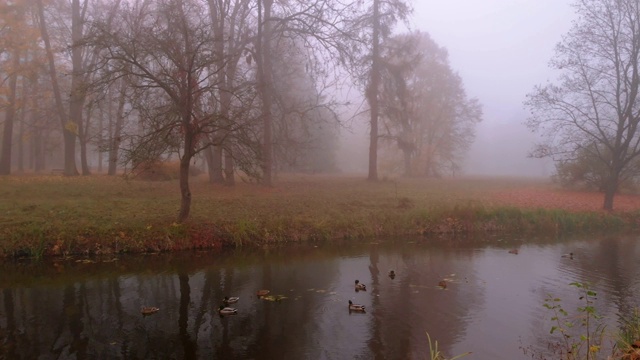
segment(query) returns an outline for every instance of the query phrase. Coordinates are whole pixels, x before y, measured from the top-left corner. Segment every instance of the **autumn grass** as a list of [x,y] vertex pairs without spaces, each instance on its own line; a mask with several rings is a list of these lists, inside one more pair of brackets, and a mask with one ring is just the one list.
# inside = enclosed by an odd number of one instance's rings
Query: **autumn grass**
[[184,224],[175,223],[180,200],[177,181],[149,182],[97,175],[88,177],[32,176],[0,177],[0,256],[31,256],[62,255],[82,253],[97,254],[152,252],[230,246],[248,246],[317,241],[342,241],[359,238],[412,235],[437,236],[455,236],[465,234],[510,233],[557,234],[584,231],[627,229],[633,225],[633,213],[574,212],[557,209],[524,208],[492,204],[492,195],[500,191],[534,186],[538,188],[551,186],[542,182],[513,179],[448,179],[444,180],[402,179],[368,182],[361,177],[288,175],[279,177],[274,188],[241,182],[233,188],[208,184],[205,177],[191,179],[193,199],[190,219]]

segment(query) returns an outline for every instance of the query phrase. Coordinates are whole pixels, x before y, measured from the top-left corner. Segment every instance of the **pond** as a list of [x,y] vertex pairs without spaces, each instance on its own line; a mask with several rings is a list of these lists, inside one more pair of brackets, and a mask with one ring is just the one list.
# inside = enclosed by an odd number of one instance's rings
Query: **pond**
[[[293,246],[288,248],[130,256],[62,259],[34,262],[25,260],[3,261],[0,279],[0,358],[14,359],[198,359],[428,359],[429,348],[428,334],[449,357],[471,351],[465,359],[528,359],[542,357],[560,337],[549,334],[552,313],[542,306],[549,295],[562,299],[562,304],[572,316],[581,302],[572,282],[587,282],[598,294],[594,305],[615,332],[618,313],[629,315],[639,305],[640,275],[638,237],[611,237],[572,239],[501,239],[461,240],[397,239],[393,241],[361,242],[344,245]],[[216,310],[224,296],[239,296],[237,315],[221,317]],[[278,301],[257,298],[256,290],[269,289],[270,295],[286,297]],[[348,300],[365,306],[366,313],[349,312]],[[146,317],[141,314],[141,306],[159,307],[159,312]],[[367,291],[354,291],[356,278],[366,285]],[[573,259],[560,256],[572,251]],[[389,270],[395,270],[395,279],[388,276]],[[446,290],[437,285],[445,280]],[[508,252],[517,247],[518,255]]]

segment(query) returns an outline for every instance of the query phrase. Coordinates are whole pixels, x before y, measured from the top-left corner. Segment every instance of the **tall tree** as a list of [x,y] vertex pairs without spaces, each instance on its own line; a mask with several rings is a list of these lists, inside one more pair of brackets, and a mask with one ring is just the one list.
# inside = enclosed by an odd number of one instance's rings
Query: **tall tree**
[[[68,125],[69,129],[75,129],[74,134],[81,139],[81,167],[83,176],[90,174],[86,157],[86,143],[83,139],[87,130],[83,128],[83,121],[82,117],[86,96],[85,67],[83,63],[83,47],[81,43],[83,37],[84,19],[87,8],[87,0],[84,0],[82,7],[79,0],[72,0],[71,5],[71,41],[72,45],[71,50],[72,70],[69,109],[70,121]],[[73,151],[75,158],[75,137],[74,137],[72,150],[65,147],[65,151]]]
[[370,23],[362,14],[363,2],[346,2],[335,0],[292,0],[286,1],[260,0],[258,4],[258,30],[255,53],[256,53],[258,86],[261,97],[263,148],[262,156],[264,184],[270,184],[274,165],[273,145],[274,108],[275,83],[271,52],[284,41],[295,40],[291,43],[315,50],[308,54],[307,69],[315,75],[317,81],[330,78],[337,79],[344,75],[335,70],[338,65],[354,66],[365,47],[365,40],[359,37],[363,32],[363,27]]
[[[127,85],[127,77],[123,76],[114,83],[109,86],[107,95],[109,120],[112,125],[110,136],[108,163],[107,175],[113,176],[117,174],[118,153],[122,140],[122,132],[126,115],[125,110],[128,86]],[[116,98],[117,103],[114,114],[113,103],[114,100],[111,93],[114,92],[114,88],[117,88],[115,100]],[[115,122],[113,122],[113,117],[115,117]]]
[[[0,81],[0,89],[2,93],[6,94],[6,99],[0,100],[0,108],[5,108],[5,114],[2,135],[2,146],[0,150],[0,175],[7,175],[11,173],[13,138],[13,129],[19,109],[24,117],[24,95],[22,99],[18,95],[18,80],[22,75],[24,82],[24,63],[22,59],[36,40],[32,30],[32,25],[25,16],[29,8],[29,3],[25,1],[18,1],[0,5],[0,43],[0,75],[4,78],[8,78],[8,86],[5,86],[4,81]],[[18,102],[22,103],[21,107]]]
[[273,155],[272,132],[272,81],[271,46],[272,22],[271,15],[273,0],[259,0],[258,27],[258,33],[256,51],[257,56],[258,78],[258,87],[262,102],[261,114],[263,125],[262,169],[263,173],[263,185],[272,186]]
[[[233,97],[238,81],[240,68],[240,61],[251,41],[247,22],[251,13],[250,0],[236,0],[232,2],[225,0],[208,0],[211,22],[216,62],[215,66],[212,70],[217,76],[213,79],[216,83],[216,99],[219,104],[216,108],[221,121],[228,125],[223,127],[213,135],[213,145],[206,154],[207,155],[211,182],[223,182],[230,186],[235,183],[234,172],[234,143],[233,138],[229,132],[229,127],[233,122],[230,118],[232,113]],[[223,159],[224,157],[224,176],[222,175]]]
[[110,77],[127,77],[135,85],[136,93],[130,98],[140,118],[138,128],[128,135],[129,142],[128,157],[137,165],[159,160],[166,153],[177,152],[179,156],[179,171],[181,203],[177,221],[182,222],[189,217],[192,196],[189,184],[190,163],[194,155],[212,144],[207,140],[209,134],[219,129],[218,118],[204,105],[211,103],[208,98],[217,82],[210,80],[216,75],[209,70],[215,67],[216,60],[212,42],[211,28],[207,12],[199,1],[181,0],[170,2],[136,2],[126,5],[121,14],[124,20],[119,30],[113,31],[107,26],[96,25],[100,30],[92,40],[108,50],[104,59],[115,67]]
[[[21,52],[19,47],[15,47],[11,54],[12,61],[11,72],[9,76],[9,84],[3,131],[2,146],[0,157],[0,175],[6,175],[10,174],[11,170],[12,149],[13,141],[12,142],[14,119],[16,114],[17,86],[20,63]],[[18,10],[18,16],[20,17],[24,14],[24,10]],[[13,34],[16,39],[18,34]]]
[[412,32],[391,37],[385,42],[381,58],[382,80],[380,99],[383,128],[382,138],[391,140],[403,154],[404,175],[408,176],[421,174],[427,176],[440,176],[447,170],[454,173],[459,167],[463,156],[467,151],[475,136],[475,125],[482,119],[482,108],[476,99],[468,99],[461,79],[450,67],[446,50],[435,43],[426,32]]
[[368,61],[364,63],[370,65],[366,73],[365,90],[365,96],[370,108],[370,134],[368,176],[368,180],[373,181],[378,180],[378,147],[379,133],[380,101],[379,97],[381,82],[381,66],[380,62],[381,50],[381,43],[391,35],[393,28],[398,20],[406,19],[411,10],[409,6],[402,0],[393,0],[389,1],[373,0],[371,8],[364,16],[366,23],[370,24],[371,33],[371,37],[365,36],[365,41],[371,49],[371,53],[367,54]]
[[79,174],[76,166],[75,151],[76,138],[78,129],[77,123],[67,120],[67,113],[65,109],[57,76],[57,72],[53,48],[52,47],[43,4],[43,0],[36,0],[41,34],[44,45],[47,58],[49,75],[51,79],[57,112],[63,134],[64,146],[64,176],[75,176]]
[[373,10],[372,43],[370,81],[366,93],[366,97],[370,107],[370,140],[369,153],[368,180],[373,181],[378,180],[377,164],[378,152],[378,137],[379,103],[378,99],[380,78],[380,32],[381,28],[380,15],[380,0],[373,0]]
[[603,209],[613,210],[614,197],[627,171],[640,154],[640,5],[637,0],[579,0],[575,5],[578,17],[573,26],[558,45],[550,66],[560,71],[559,83],[536,87],[525,103],[532,113],[526,123],[530,128],[543,134],[547,140],[537,146],[533,153],[534,156],[543,157],[547,156],[559,161],[575,159],[587,152],[606,168],[606,176]]

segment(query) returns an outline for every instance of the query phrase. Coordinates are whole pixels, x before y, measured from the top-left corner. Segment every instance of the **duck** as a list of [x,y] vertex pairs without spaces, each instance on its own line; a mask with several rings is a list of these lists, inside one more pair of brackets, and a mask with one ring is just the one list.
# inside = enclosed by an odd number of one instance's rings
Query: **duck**
[[519,252],[519,250],[517,249],[512,249],[507,252],[511,254],[516,254],[516,256]]
[[438,286],[442,288],[442,289],[446,289],[447,287],[447,282],[445,280],[441,280],[440,282],[439,280]]
[[394,270],[390,270],[388,274],[388,275],[391,279],[395,278],[396,274]]
[[141,312],[144,316],[153,314],[157,313],[160,309],[156,307],[148,307],[142,306],[141,308]]
[[566,258],[573,259],[574,254],[571,251],[570,253],[561,255],[562,258]]
[[269,294],[271,292],[268,290],[258,290],[256,294],[257,294],[258,297],[263,297]]
[[349,307],[348,305],[349,311],[364,312],[365,312],[365,307],[364,305],[354,304],[353,303],[350,299],[349,302]]
[[366,291],[366,286],[363,284],[358,281],[360,280],[355,280],[355,290],[358,291]]
[[227,305],[235,303],[239,301],[239,297],[233,297],[225,296],[223,300],[223,302],[226,306]]
[[218,310],[218,313],[221,315],[235,315],[237,314],[237,310],[236,308],[226,307],[223,305],[221,305]]

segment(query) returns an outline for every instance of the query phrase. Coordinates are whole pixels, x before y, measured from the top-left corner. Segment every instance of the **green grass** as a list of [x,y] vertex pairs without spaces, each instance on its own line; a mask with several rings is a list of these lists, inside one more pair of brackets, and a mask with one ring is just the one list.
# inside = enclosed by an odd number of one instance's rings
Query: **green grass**
[[0,179],[0,256],[28,255],[35,256],[87,253],[151,252],[226,246],[245,246],[403,235],[450,236],[473,233],[534,233],[556,234],[573,232],[630,228],[632,216],[597,212],[576,213],[559,210],[526,209],[491,206],[491,193],[512,188],[550,185],[523,180],[469,179],[440,180],[414,179],[368,182],[360,177],[334,176],[290,176],[280,177],[273,188],[243,182],[232,188],[208,184],[205,176],[191,179],[193,203],[189,220],[183,224],[175,224],[180,201],[177,181],[158,182],[132,181],[117,177],[97,176],[68,178],[56,176],[11,176]]

